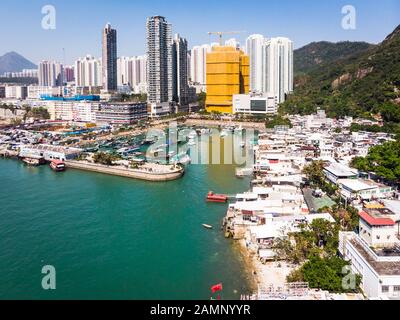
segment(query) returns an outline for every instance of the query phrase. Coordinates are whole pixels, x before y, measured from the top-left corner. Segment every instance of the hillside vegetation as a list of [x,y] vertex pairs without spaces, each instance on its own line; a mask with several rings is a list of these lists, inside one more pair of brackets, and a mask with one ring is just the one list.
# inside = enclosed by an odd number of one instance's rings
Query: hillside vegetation
[[364,51],[333,62],[323,64],[302,75],[296,77],[296,86],[293,94],[288,96],[286,102],[281,105],[280,112],[294,114],[294,113],[307,114],[315,112],[318,108],[325,109],[328,115],[332,117],[357,116],[369,117],[373,115],[380,114],[385,122],[397,126],[400,120],[400,27],[399,25],[383,42]]

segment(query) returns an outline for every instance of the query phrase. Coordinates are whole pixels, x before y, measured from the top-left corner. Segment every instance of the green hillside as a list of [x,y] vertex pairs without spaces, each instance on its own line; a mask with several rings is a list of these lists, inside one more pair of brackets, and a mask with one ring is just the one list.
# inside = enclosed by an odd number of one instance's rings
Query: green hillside
[[328,63],[341,59],[347,58],[353,55],[359,54],[374,46],[365,42],[350,42],[348,41],[335,43],[324,41],[319,42],[314,42],[294,51],[294,64],[295,76],[309,72],[315,68]]
[[383,42],[360,53],[322,65],[296,78],[296,86],[293,94],[288,96],[287,101],[281,105],[280,112],[285,113],[291,113],[310,114],[320,108],[326,110],[328,115],[334,117],[342,117],[347,115],[368,117],[372,114],[381,114],[386,123],[400,124],[400,26],[398,26]]

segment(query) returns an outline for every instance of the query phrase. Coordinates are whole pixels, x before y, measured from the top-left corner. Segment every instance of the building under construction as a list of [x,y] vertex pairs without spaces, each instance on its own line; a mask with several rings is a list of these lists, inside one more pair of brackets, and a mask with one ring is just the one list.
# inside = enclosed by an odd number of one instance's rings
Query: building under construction
[[232,96],[236,94],[247,93],[249,92],[249,57],[242,51],[230,46],[215,46],[210,53],[207,53],[206,62],[206,81],[207,87],[206,110],[209,112],[215,111],[223,113],[232,113]]

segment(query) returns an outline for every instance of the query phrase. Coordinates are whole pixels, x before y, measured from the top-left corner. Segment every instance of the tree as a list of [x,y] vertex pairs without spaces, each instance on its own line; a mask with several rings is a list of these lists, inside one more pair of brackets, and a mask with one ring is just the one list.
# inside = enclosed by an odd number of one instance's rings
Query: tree
[[386,142],[386,143],[372,147],[365,158],[357,157],[351,162],[351,166],[363,171],[371,172],[375,172],[375,174],[391,182],[400,183],[400,141],[398,140],[396,141]]
[[331,184],[326,181],[324,173],[323,174],[324,165],[323,161],[317,160],[319,161],[314,161],[308,165],[303,168],[303,174],[305,174],[307,179],[311,184],[314,187],[320,188],[321,189],[328,194],[328,195],[333,196],[335,195],[338,189],[335,185]]
[[[273,249],[277,256],[296,264],[301,263],[313,256],[318,256],[331,257],[336,255],[338,244],[338,240],[339,226],[335,223],[333,223],[325,219],[314,219],[310,225],[302,224],[299,232],[295,232],[288,235],[289,238],[285,237],[278,238],[274,243]],[[294,241],[293,242],[289,241],[291,237]]]
[[111,154],[106,152],[98,152],[93,156],[93,160],[96,164],[97,163],[105,165],[112,165],[114,161],[120,160],[121,158],[120,156]]
[[199,109],[201,110],[205,109],[206,93],[204,92],[200,92],[202,93],[197,94],[197,100],[199,104]]
[[36,107],[32,108],[29,106],[25,106],[25,110],[24,119],[25,121],[27,117],[28,118],[45,119],[50,119],[50,115],[47,109],[43,107]]
[[318,160],[320,161],[314,161],[312,162],[308,165],[303,168],[303,174],[305,174],[308,181],[312,184],[319,187],[323,185],[325,180],[325,178],[323,172],[324,166],[323,161]]
[[336,256],[326,258],[322,258],[318,256],[313,256],[301,267],[291,272],[287,278],[287,282],[295,282],[304,281],[308,283],[310,288],[317,288],[331,292],[337,293],[358,292],[361,281],[361,277],[359,275],[355,275],[355,288],[348,288],[343,285],[343,279],[346,274],[344,267],[348,266],[350,263]]

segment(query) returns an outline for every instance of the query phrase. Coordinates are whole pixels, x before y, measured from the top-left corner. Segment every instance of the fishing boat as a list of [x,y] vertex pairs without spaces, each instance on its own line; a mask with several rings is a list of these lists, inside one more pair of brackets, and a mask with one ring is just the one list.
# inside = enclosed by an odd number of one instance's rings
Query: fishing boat
[[227,202],[228,198],[226,195],[220,194],[215,194],[211,191],[210,190],[208,194],[207,195],[207,199],[206,197],[207,202],[216,202],[223,203]]
[[135,163],[136,163],[140,164],[145,163],[146,160],[141,158],[131,157],[133,158],[128,159],[131,161]]
[[207,229],[211,229],[214,228],[210,225],[206,224],[202,224],[203,227]]
[[136,151],[138,152],[133,152],[133,155],[136,156],[141,156],[144,154],[142,152]]
[[33,166],[38,166],[42,164],[43,162],[43,158],[38,158],[26,157],[21,160],[28,165]]
[[51,169],[57,172],[65,171],[65,169],[66,167],[64,162],[60,160],[55,160],[51,161],[50,165]]
[[115,143],[113,142],[107,142],[103,144],[102,147],[107,148],[114,147],[115,145]]
[[155,137],[148,137],[150,138],[145,138],[147,139],[143,140],[142,144],[145,145],[149,145],[154,144],[157,140],[157,138]]
[[87,152],[97,152],[98,151],[98,147],[87,147],[89,148],[85,148],[84,151]]
[[251,176],[253,173],[253,168],[237,168],[236,171],[236,177],[241,178],[245,177],[246,176]]
[[134,146],[126,147],[121,148],[117,150],[117,153],[120,154],[127,154],[132,153],[136,151],[140,150],[140,147],[135,145]]

